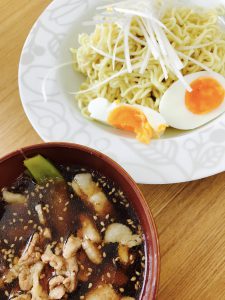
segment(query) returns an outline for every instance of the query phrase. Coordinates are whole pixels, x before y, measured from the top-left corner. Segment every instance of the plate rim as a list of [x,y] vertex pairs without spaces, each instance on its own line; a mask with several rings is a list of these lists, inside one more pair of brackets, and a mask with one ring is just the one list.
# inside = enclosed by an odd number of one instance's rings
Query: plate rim
[[[60,3],[60,0],[54,0],[47,6],[34,23],[29,32],[25,40],[21,53],[19,61],[18,72],[18,84],[20,97],[23,108],[26,115],[29,121],[33,128],[44,142],[53,142],[56,140],[50,140],[44,136],[41,130],[33,120],[32,117],[24,100],[26,97],[25,89],[24,89],[22,81],[22,75],[24,67],[22,63],[22,59],[27,45],[29,41],[30,37],[38,23],[42,18],[44,18],[47,12],[58,3]],[[137,176],[129,171],[124,165],[120,163],[136,181],[141,184],[162,184],[175,183],[188,182],[194,180],[200,179],[214,175],[224,171],[225,169],[225,158],[224,160],[224,164],[219,166],[215,170],[211,170],[211,169],[207,171],[201,175],[197,175],[187,176],[183,178],[178,178],[170,179],[167,176],[167,180],[162,179],[154,180],[142,177]],[[153,147],[153,143],[161,143],[162,141],[167,142],[172,142],[178,144],[183,140],[199,135],[204,131],[210,129],[217,129],[217,126],[222,120],[225,121],[225,113],[211,123],[206,124],[202,127],[196,129],[192,132],[182,134],[181,136],[167,137],[160,140],[154,141],[148,146]],[[70,142],[77,143],[76,140],[70,141]],[[118,137],[118,141],[121,140],[121,137]],[[64,140],[59,140],[63,142]],[[67,140],[64,142],[68,142]],[[97,150],[99,149],[93,148]]]

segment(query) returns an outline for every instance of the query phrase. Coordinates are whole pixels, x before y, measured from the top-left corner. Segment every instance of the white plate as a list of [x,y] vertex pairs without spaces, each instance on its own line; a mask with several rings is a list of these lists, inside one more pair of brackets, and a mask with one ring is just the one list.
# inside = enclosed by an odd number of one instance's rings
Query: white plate
[[[90,20],[96,6],[106,2],[103,0],[54,0],[40,17],[30,32],[23,49],[19,66],[19,86],[23,107],[30,121],[34,128],[44,141],[67,141],[82,144],[97,149],[111,157],[125,168],[138,183],[160,184],[182,182],[206,177],[225,170],[225,114],[211,123],[195,131],[170,137],[168,133],[164,139],[152,141],[150,145],[141,144],[129,136],[125,136],[121,132],[84,119],[76,107],[73,97],[67,92],[77,91],[82,80],[81,76],[73,72],[71,66],[67,65],[59,69],[53,68],[64,63],[71,62],[69,48],[77,46],[78,34],[87,31],[91,32],[92,28],[83,27],[82,21]],[[46,83],[48,99],[48,103],[44,103],[42,92],[42,82],[49,71],[49,78]],[[213,1],[208,1],[209,5]]]

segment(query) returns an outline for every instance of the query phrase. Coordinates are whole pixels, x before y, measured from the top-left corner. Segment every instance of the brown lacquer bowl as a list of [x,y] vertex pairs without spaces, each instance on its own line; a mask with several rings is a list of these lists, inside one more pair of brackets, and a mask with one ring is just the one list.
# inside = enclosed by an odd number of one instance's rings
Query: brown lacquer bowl
[[24,170],[23,161],[25,157],[31,157],[37,154],[41,154],[47,158],[58,163],[83,165],[98,171],[118,184],[131,203],[139,218],[145,237],[146,241],[145,245],[146,249],[146,269],[144,282],[140,298],[142,300],[151,300],[156,299],[157,291],[159,280],[159,249],[157,233],[154,221],[144,198],[136,184],[130,176],[115,162],[106,156],[99,152],[80,145],[65,143],[46,143],[27,147],[12,153],[0,159],[0,188],[10,185]]

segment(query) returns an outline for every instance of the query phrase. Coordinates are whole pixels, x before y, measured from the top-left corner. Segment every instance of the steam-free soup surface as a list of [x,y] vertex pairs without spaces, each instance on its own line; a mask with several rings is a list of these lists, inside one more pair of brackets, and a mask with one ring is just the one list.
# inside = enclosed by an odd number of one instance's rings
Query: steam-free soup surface
[[15,299],[19,300],[34,299],[111,299],[139,299],[143,281],[145,262],[143,236],[137,216],[121,190],[115,183],[95,171],[77,166],[65,166],[61,165],[57,167],[64,179],[48,179],[38,185],[26,171],[10,187],[6,187],[1,191],[0,212],[0,299]]

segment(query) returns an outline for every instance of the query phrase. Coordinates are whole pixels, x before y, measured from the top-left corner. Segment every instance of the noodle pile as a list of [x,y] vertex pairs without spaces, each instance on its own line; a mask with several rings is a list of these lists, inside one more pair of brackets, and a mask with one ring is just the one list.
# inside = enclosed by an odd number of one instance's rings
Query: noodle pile
[[[200,10],[187,7],[167,8],[160,21],[174,34],[166,33],[167,37],[172,45],[178,52],[179,57],[184,64],[181,74],[185,75],[203,70],[204,69],[184,56],[185,55],[194,59],[203,64],[212,70],[225,76],[225,33],[218,24],[218,10]],[[71,49],[73,56],[75,70],[80,72],[87,77],[81,86],[81,90],[85,90],[103,81],[124,69],[126,67],[124,51],[124,41],[121,29],[116,23],[106,23],[102,24],[97,24],[94,32],[90,35],[84,33],[79,36],[79,41],[80,47],[77,49]],[[139,104],[158,110],[161,97],[177,78],[168,68],[168,80],[164,79],[163,72],[159,62],[151,56],[144,74],[140,74],[140,68],[135,68],[132,73],[126,73],[111,80],[105,84],[93,90],[75,95],[83,115],[89,116],[87,108],[88,104],[94,99],[98,97],[105,97],[111,102],[118,100],[122,103]],[[130,29],[129,46],[132,65],[141,64],[146,56],[147,48],[143,34],[140,29],[138,17],[133,17]],[[112,60],[114,47],[118,43],[114,70]],[[108,54],[108,57],[102,56],[101,51]]]

